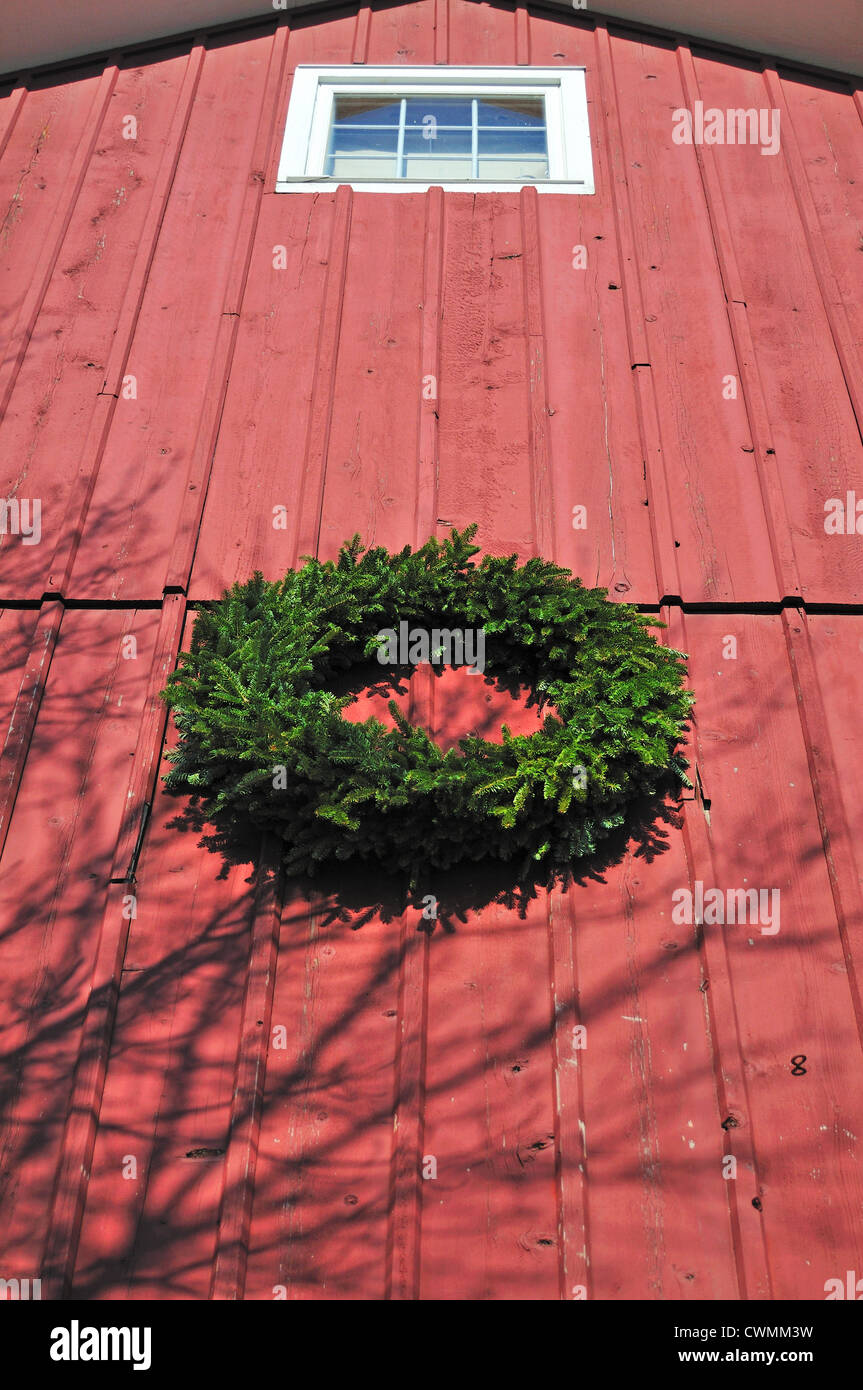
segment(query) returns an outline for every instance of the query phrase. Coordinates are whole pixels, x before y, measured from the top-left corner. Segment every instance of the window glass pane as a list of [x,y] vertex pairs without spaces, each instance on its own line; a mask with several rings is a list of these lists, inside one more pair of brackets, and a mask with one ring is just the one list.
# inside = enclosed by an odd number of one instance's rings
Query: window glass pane
[[478,178],[485,180],[508,181],[520,180],[527,181],[537,181],[548,177],[548,164],[546,159],[536,160],[529,156],[521,157],[506,156],[502,157],[479,159]]
[[496,125],[513,126],[524,128],[545,127],[544,99],[540,97],[485,97],[478,100],[478,122],[480,126]]
[[336,95],[334,99],[334,124],[361,125],[385,125],[398,126],[400,113],[400,99],[389,95],[374,97]]
[[546,155],[546,130],[530,130],[498,128],[490,130],[479,129],[478,134],[478,147],[480,155],[507,154],[527,154],[538,157]]
[[471,179],[471,158],[414,158],[405,159],[405,177],[410,178],[444,182]]
[[338,156],[330,160],[325,171],[329,176],[343,180],[362,179],[390,180],[397,177],[397,161],[395,156],[373,157],[364,159],[351,156]]
[[396,177],[396,156],[398,133],[397,129],[375,128],[358,129],[350,126],[335,124],[331,132],[330,144],[325,165],[325,174],[334,177],[364,177],[363,166],[366,161],[374,166],[367,176]]
[[[536,96],[488,97],[430,95],[424,96],[335,95],[332,124],[324,171],[327,177],[342,179],[417,179],[452,182],[465,180],[536,181],[548,177],[548,164],[544,98]],[[473,150],[477,151],[478,162],[474,165]],[[400,131],[403,110],[404,128]]]
[[404,148],[407,155],[422,157],[432,157],[454,155],[471,155],[471,130],[448,130],[438,126],[436,130],[429,128],[428,136],[424,130],[413,129],[406,131]]
[[332,130],[329,155],[364,153],[395,153],[397,148],[398,130],[380,129],[357,130],[336,125]]
[[426,128],[432,123],[444,126],[471,126],[472,103],[470,97],[443,96],[409,96],[406,101],[407,110],[406,123],[408,127],[422,126]]

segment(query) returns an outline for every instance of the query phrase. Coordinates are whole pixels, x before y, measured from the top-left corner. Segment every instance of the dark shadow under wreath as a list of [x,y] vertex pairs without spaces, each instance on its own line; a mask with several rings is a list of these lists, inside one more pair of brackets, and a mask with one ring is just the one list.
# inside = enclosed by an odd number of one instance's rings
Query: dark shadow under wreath
[[[381,546],[364,551],[359,536],[342,547],[336,564],[310,560],[275,583],[257,574],[198,615],[191,642],[161,695],[173,710],[180,738],[164,781],[169,788],[192,793],[203,814],[220,824],[257,825],[281,839],[288,873],[313,874],[320,865],[354,858],[379,864],[386,872],[444,869],[463,860],[515,860],[527,871],[557,871],[592,854],[599,840],[625,825],[627,809],[666,788],[669,776],[688,784],[679,746],[694,698],[684,686],[683,654],[658,644],[649,627],[661,625],[544,560],[486,556],[476,563],[473,527],[392,555]],[[547,713],[539,731],[516,737],[503,725],[501,744],[470,735],[445,753],[391,703],[396,729],[388,730],[376,718],[353,724],[341,715],[350,698],[331,688],[373,660],[382,644],[378,634],[403,622],[424,629],[484,629],[486,676],[512,691],[524,686]]]

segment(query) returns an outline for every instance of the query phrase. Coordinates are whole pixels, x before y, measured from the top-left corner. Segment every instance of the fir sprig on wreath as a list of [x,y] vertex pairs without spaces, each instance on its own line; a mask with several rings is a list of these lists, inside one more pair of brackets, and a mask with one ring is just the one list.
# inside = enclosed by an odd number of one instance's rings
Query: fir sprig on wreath
[[[342,547],[336,564],[310,559],[276,583],[257,574],[198,615],[190,644],[162,694],[175,716],[180,739],[164,782],[174,790],[191,792],[207,818],[257,824],[282,839],[288,873],[311,873],[325,863],[358,857],[392,871],[448,867],[464,859],[520,860],[524,872],[558,871],[593,853],[598,841],[625,823],[627,807],[666,786],[669,772],[689,785],[679,747],[694,697],[684,688],[683,654],[659,645],[649,627],[662,626],[544,560],[485,556],[476,564],[475,526],[394,554],[379,546],[365,551],[358,535]],[[444,754],[423,728],[411,726],[392,701],[393,730],[373,718],[354,724],[341,715],[351,695],[338,696],[327,687],[376,656],[382,644],[379,633],[405,622],[423,628],[484,629],[487,678],[527,688],[548,714],[533,735],[513,736],[504,724],[500,744],[471,735]]]

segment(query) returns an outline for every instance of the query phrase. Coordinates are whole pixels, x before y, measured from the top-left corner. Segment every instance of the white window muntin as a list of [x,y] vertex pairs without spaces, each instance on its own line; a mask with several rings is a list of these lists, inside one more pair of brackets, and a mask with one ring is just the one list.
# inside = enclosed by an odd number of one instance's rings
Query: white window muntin
[[[275,191],[327,191],[344,182],[360,191],[414,192],[437,186],[453,191],[495,192],[516,191],[525,186],[536,187],[539,192],[594,193],[584,68],[419,67],[337,66],[299,65],[295,71]],[[544,97],[549,171],[548,179],[525,181],[456,180],[450,183],[434,179],[345,180],[323,175],[336,96],[364,94],[385,96],[515,96],[529,94]]]

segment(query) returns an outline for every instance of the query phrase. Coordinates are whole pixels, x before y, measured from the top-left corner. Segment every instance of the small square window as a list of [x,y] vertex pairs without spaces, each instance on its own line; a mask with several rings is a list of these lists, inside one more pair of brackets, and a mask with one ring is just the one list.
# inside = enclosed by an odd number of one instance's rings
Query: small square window
[[300,65],[295,70],[276,191],[321,191],[343,182],[361,191],[418,192],[437,184],[452,190],[513,191],[532,184],[542,191],[594,193],[584,68],[394,67]]

